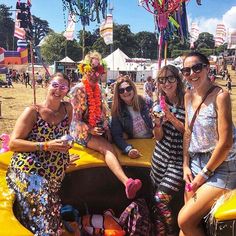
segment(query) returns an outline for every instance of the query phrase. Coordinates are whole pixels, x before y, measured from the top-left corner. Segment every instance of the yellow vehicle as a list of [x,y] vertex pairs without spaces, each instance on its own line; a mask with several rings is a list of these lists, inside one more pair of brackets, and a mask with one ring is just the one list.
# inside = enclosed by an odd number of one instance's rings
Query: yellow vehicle
[[[62,203],[72,205],[79,210],[81,216],[86,212],[85,205],[91,214],[96,213],[100,213],[109,208],[113,209],[117,216],[129,205],[130,201],[126,198],[124,188],[122,184],[111,172],[106,165],[101,154],[93,150],[85,148],[79,145],[75,144],[69,153],[78,155],[79,159],[75,161],[73,165],[68,168],[62,187],[61,194]],[[0,236],[32,236],[33,234],[21,225],[14,215],[14,201],[15,197],[8,188],[5,176],[13,152],[0,153]],[[128,176],[142,179],[143,186],[138,196],[146,198],[149,202],[148,196],[150,192],[149,174],[150,168],[150,161],[155,142],[151,139],[137,139],[128,141],[142,152],[142,156],[138,159],[131,159],[125,155],[121,154],[116,147],[120,162]],[[213,220],[210,224],[210,235],[218,235],[222,236],[235,235],[236,231],[234,224],[236,217],[236,191],[232,191],[230,195],[213,214]]]

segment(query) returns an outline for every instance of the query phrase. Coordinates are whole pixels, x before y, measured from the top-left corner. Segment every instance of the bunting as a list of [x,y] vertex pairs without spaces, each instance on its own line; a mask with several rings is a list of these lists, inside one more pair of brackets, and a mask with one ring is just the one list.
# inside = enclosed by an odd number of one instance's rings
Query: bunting
[[224,24],[217,24],[215,38],[214,36],[215,43],[215,47],[218,47],[224,44],[226,37],[226,29]]
[[74,39],[75,25],[76,19],[76,15],[70,12],[68,16],[67,28],[63,35],[65,37],[66,37],[67,40],[72,40]]
[[103,38],[106,45],[113,44],[113,18],[111,14],[108,14],[106,18],[102,23],[100,27],[100,36]]

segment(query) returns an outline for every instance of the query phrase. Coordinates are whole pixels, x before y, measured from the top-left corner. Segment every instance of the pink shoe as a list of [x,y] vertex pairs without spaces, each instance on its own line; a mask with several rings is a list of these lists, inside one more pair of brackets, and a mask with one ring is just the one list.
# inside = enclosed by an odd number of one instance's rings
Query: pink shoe
[[133,199],[136,195],[137,191],[140,190],[141,186],[142,188],[142,183],[139,179],[135,179],[135,180],[131,178],[129,178],[126,183],[125,185],[125,189],[126,195],[128,199]]

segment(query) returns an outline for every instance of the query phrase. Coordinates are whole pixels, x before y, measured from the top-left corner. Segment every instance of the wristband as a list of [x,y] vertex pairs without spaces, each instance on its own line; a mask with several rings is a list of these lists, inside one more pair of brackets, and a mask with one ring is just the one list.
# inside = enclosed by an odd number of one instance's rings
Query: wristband
[[134,148],[130,145],[125,148],[125,153],[127,153],[128,154],[131,149],[132,149]]
[[43,146],[43,150],[46,151],[48,151],[48,147],[49,147],[47,142],[45,142]]
[[44,146],[42,142],[38,142],[40,143],[36,143],[36,151],[43,151],[43,148]]
[[205,181],[206,180],[210,177],[207,175],[202,171],[201,170],[199,174],[203,177],[204,177]]
[[213,175],[213,171],[212,171],[208,169],[207,169],[206,165],[201,171],[203,174],[209,177]]

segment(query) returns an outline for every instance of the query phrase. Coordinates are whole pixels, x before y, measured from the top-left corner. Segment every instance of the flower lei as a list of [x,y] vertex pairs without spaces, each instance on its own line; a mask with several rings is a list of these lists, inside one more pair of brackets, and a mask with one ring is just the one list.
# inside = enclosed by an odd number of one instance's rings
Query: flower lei
[[100,89],[98,83],[95,84],[95,88],[93,91],[88,80],[84,78],[83,82],[85,87],[85,90],[88,96],[88,122],[91,127],[95,127],[96,126],[98,121],[101,120],[101,106]]

